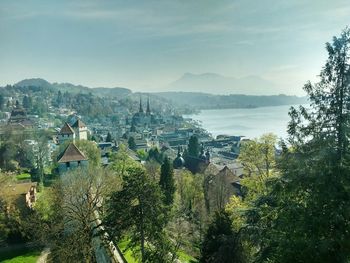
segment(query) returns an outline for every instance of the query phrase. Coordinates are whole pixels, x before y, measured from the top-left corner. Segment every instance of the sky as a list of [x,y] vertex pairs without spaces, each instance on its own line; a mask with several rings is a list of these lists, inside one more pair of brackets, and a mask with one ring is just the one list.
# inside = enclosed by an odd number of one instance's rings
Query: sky
[[146,91],[161,90],[187,72],[198,74],[209,72],[237,78],[253,75],[266,79],[283,88],[286,94],[303,95],[302,86],[308,80],[315,81],[327,57],[325,43],[340,33],[350,22],[350,0],[344,0],[192,0],[95,0],[62,0],[58,1],[12,0],[0,0],[0,85],[13,84],[25,78],[41,77],[51,82],[66,82],[93,87],[126,87],[136,91]]

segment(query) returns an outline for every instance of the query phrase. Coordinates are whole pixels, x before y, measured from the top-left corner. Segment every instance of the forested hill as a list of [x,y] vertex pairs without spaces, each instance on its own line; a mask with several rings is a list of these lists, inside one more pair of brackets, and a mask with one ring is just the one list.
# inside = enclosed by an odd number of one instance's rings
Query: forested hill
[[110,88],[91,88],[84,86],[80,85],[76,85],[68,83],[51,83],[43,79],[38,78],[26,79],[19,82],[13,86],[20,87],[36,87],[49,89],[58,91],[59,89],[62,93],[66,92],[73,93],[92,93],[95,95],[102,97],[109,96],[113,97],[115,96],[119,97],[122,96],[126,96],[132,93],[130,89],[120,87]]
[[305,104],[307,101],[306,97],[302,97],[282,95],[259,96],[236,94],[238,95],[215,95],[206,93],[190,92],[160,92],[155,95],[165,98],[178,105],[189,105],[195,108],[200,109],[210,109],[233,108],[252,108],[268,106],[290,105],[297,104]]

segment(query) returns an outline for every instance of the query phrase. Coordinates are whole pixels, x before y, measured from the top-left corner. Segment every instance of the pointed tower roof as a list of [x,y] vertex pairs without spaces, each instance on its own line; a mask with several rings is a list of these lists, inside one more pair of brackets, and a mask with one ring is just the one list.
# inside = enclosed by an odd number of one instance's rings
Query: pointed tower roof
[[85,128],[86,127],[85,123],[84,123],[78,118],[74,124],[71,126],[74,128]]
[[61,134],[74,134],[74,131],[70,125],[66,122],[65,122],[64,126],[61,128],[60,133]]
[[149,114],[151,113],[150,106],[150,100],[148,96],[147,105],[146,113]]
[[139,112],[142,113],[144,112],[143,109],[142,105],[141,96],[140,97],[140,101],[139,108]]
[[70,143],[67,147],[63,153],[59,158],[58,163],[63,163],[75,161],[80,161],[87,160],[87,159],[84,154],[80,151],[74,143]]

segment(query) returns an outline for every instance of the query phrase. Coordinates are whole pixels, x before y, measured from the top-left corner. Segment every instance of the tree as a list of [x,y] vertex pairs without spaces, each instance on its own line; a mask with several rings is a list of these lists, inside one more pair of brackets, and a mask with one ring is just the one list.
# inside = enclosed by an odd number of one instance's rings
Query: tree
[[4,109],[5,99],[3,95],[1,93],[0,96],[0,110],[2,111]]
[[164,157],[163,153],[161,153],[157,147],[154,147],[150,149],[148,153],[147,161],[151,161],[153,160],[160,164],[164,163],[163,162]]
[[199,145],[198,138],[196,135],[192,135],[189,140],[188,148],[186,153],[184,153],[185,163],[186,168],[188,168],[192,173],[196,173],[200,171],[200,162],[201,160],[199,158],[200,147]]
[[128,140],[128,145],[131,150],[136,150],[136,146],[137,148],[136,143],[134,137],[130,136]]
[[168,157],[165,157],[164,160],[163,164],[161,166],[160,180],[159,183],[161,189],[164,195],[164,204],[168,206],[173,204],[175,190],[176,190],[174,182],[174,173],[172,165]]
[[48,241],[51,248],[51,255],[55,262],[96,262],[95,253],[99,242],[97,241],[102,233],[99,228],[100,224],[99,217],[102,201],[113,191],[118,188],[119,182],[113,174],[108,170],[100,168],[89,167],[89,169],[83,168],[78,168],[70,171],[62,176],[60,181],[55,184],[52,190],[53,196],[49,196],[50,203],[42,204],[45,200],[39,201],[37,209],[41,220],[47,221],[49,228],[47,232],[41,235],[48,235]]
[[106,138],[106,142],[112,142],[112,136],[110,132],[109,131]]
[[350,63],[349,53],[350,43],[350,29],[345,29],[339,38],[335,36],[332,43],[327,43],[328,59],[320,75],[320,82],[314,85],[309,82],[303,87],[309,96],[310,104],[310,110],[303,107],[298,109],[292,108],[290,112],[291,120],[289,126],[289,148],[285,148],[278,166],[281,171],[281,177],[272,179],[268,183],[268,192],[256,199],[254,208],[248,210],[247,217],[248,229],[255,230],[250,232],[251,241],[257,246],[256,262],[263,262],[269,261],[276,262],[347,262],[350,257],[350,235],[348,227],[350,223],[350,189],[349,142],[348,135],[349,127]]
[[[145,170],[140,166],[130,167],[123,178],[122,190],[113,192],[107,204],[107,214],[105,222],[111,232],[119,241],[127,232],[130,239],[129,245],[135,253],[140,252],[141,262],[152,262],[151,258],[162,250],[164,242],[164,234],[163,229],[165,225],[164,209],[162,203],[161,191],[158,185],[146,175]],[[165,262],[168,251],[163,251],[163,257]]]
[[271,133],[262,135],[259,139],[256,139],[245,142],[242,144],[238,160],[242,163],[246,176],[258,176],[261,178],[265,178],[270,176],[272,172],[276,165],[275,158],[275,146],[277,142],[277,136]]
[[25,95],[23,98],[22,103],[23,107],[27,110],[29,110],[32,106],[32,100],[29,96]]
[[196,157],[197,158],[199,156],[200,148],[198,140],[198,137],[196,135],[192,135],[189,140],[188,149],[188,155],[192,157]]
[[39,131],[35,133],[36,144],[33,150],[34,160],[37,171],[39,176],[39,180],[40,184],[43,184],[44,180],[44,168],[48,165],[49,161],[49,150],[48,146],[49,134],[43,131]]
[[110,158],[111,162],[112,168],[117,174],[121,179],[125,174],[128,169],[128,168],[132,167],[135,163],[132,159],[128,154],[128,150],[126,145],[120,143],[119,148],[117,153],[113,153]]
[[277,136],[271,134],[263,134],[260,138],[248,141],[242,144],[238,160],[242,165],[244,169],[245,177],[241,181],[243,188],[243,193],[245,197],[245,201],[252,200],[257,196],[261,195],[265,190],[265,184],[268,179],[278,173],[276,166],[275,148],[277,143]]
[[244,262],[242,255],[242,252],[239,239],[237,233],[235,233],[231,226],[232,222],[230,218],[228,213],[223,210],[222,211],[216,212],[213,220],[209,226],[204,238],[201,248],[201,255],[200,262],[207,263],[231,263]]

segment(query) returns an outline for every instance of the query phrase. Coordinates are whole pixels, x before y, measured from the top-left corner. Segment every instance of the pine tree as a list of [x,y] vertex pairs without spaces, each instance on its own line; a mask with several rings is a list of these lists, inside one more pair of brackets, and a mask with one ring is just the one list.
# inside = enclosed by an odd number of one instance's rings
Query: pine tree
[[332,43],[327,43],[328,59],[320,75],[320,82],[314,85],[307,83],[304,88],[309,96],[310,108],[300,107],[299,110],[294,108],[290,111],[291,119],[289,126],[289,142],[291,146],[289,150],[285,148],[278,164],[282,177],[269,181],[269,192],[256,200],[255,205],[247,214],[249,229],[255,229],[250,233],[252,240],[258,249],[256,262],[347,262],[350,257],[350,234],[349,230],[350,220],[350,163],[349,148],[350,92],[350,30],[346,29],[339,38],[335,36]]
[[189,140],[188,149],[188,155],[192,157],[197,157],[199,156],[200,148],[198,140],[198,137],[194,135],[192,135]]
[[131,150],[136,150],[136,146],[137,148],[136,143],[134,137],[130,136],[132,137],[129,137],[128,141],[128,145]]
[[165,198],[164,199],[164,204],[168,206],[172,204],[173,204],[174,198],[175,188],[174,177],[174,173],[172,165],[168,157],[165,157],[164,160],[163,164],[161,166],[161,171],[159,185],[163,192]]
[[168,251],[162,249],[166,243],[163,229],[166,223],[164,215],[164,209],[161,198],[161,191],[159,187],[150,177],[146,175],[145,171],[141,166],[128,167],[127,173],[123,177],[123,187],[121,191],[114,192],[111,197],[107,202],[107,216],[105,222],[111,234],[112,232],[119,241],[126,233],[130,239],[129,245],[134,252],[141,254],[141,262],[155,262],[149,258],[162,254],[165,261]]
[[5,101],[4,97],[1,93],[0,95],[0,110],[3,110]]
[[112,136],[110,132],[109,131],[106,138],[106,142],[112,142]]
[[242,249],[238,238],[238,234],[233,231],[232,226],[232,222],[230,218],[228,213],[223,210],[222,211],[216,212],[213,220],[209,226],[203,241],[201,248],[201,254],[200,263],[235,263],[244,262],[242,255]]

